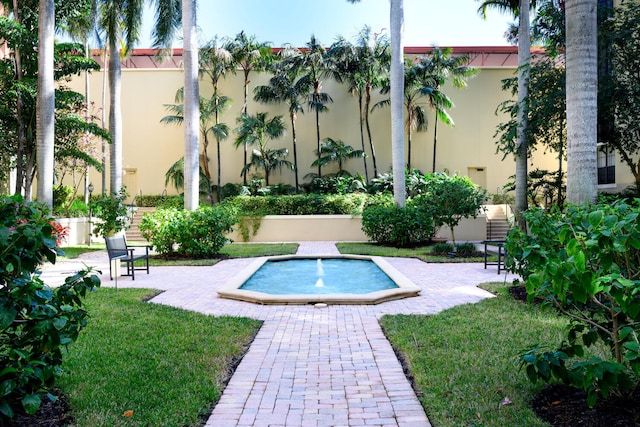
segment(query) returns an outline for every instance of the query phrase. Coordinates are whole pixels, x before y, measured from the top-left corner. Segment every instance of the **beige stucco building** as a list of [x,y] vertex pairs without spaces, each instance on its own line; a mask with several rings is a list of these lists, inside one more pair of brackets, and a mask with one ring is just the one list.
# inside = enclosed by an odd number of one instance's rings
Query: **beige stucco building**
[[[155,51],[140,48],[122,62],[123,151],[124,182],[130,194],[159,194],[165,191],[170,194],[177,192],[170,184],[165,187],[165,171],[183,155],[183,130],[181,126],[161,124],[160,120],[168,113],[164,105],[173,104],[176,91],[182,87],[181,50],[175,50],[171,57],[159,62],[155,57]],[[436,171],[446,170],[468,176],[491,193],[496,193],[516,171],[512,155],[502,160],[502,153],[496,153],[496,126],[507,118],[496,114],[496,107],[511,95],[501,90],[501,80],[514,76],[517,64],[517,47],[456,47],[453,54],[468,54],[470,64],[481,69],[464,90],[446,87],[445,91],[456,104],[450,112],[456,127],[438,126]],[[328,111],[320,116],[321,138],[340,139],[355,148],[360,148],[358,100],[349,94],[346,86],[328,79],[323,82],[323,88],[333,99]],[[300,181],[305,182],[304,176],[318,170],[310,165],[316,157],[315,114],[306,110],[297,119],[298,160]],[[391,165],[390,129],[390,109],[372,111],[370,118],[376,153],[378,173],[389,172]],[[267,83],[270,75],[265,73],[251,73],[249,113],[268,111],[270,116],[283,114],[288,130],[282,139],[270,142],[270,148],[289,148],[289,158],[292,162],[291,130],[286,107],[282,105],[264,105],[253,100],[253,87]],[[221,143],[221,184],[242,182],[243,151],[233,146],[236,135],[233,131],[228,139]],[[426,172],[432,171],[434,115],[430,114],[428,132],[413,132],[412,166]],[[228,77],[221,83],[220,92],[233,100],[231,106],[220,118],[233,130],[243,102],[242,72]],[[108,87],[103,87],[103,73],[93,73],[90,77],[91,101],[100,107],[103,90],[107,91],[105,104],[108,110]],[[533,167],[555,171],[559,165],[555,153],[547,154],[537,151],[531,160]],[[625,175],[624,166],[616,168],[616,184],[607,186],[608,190],[621,189],[632,182],[632,177]],[[295,184],[293,171],[285,171],[272,175],[271,183]],[[217,167],[215,140],[211,139],[208,154],[212,177],[215,184]],[[345,167],[351,174],[364,173],[362,160],[349,160]],[[212,91],[210,83],[202,78],[200,86],[201,96],[209,97]],[[428,47],[408,47],[405,54],[412,56],[427,53]],[[77,91],[84,93],[84,77],[77,77],[69,84]],[[100,173],[91,170],[90,179],[100,192]],[[367,144],[369,176],[373,176],[372,158]],[[384,98],[376,92],[372,104]],[[324,173],[334,172],[336,168],[325,168]],[[95,52],[95,58],[101,63],[100,52]]]

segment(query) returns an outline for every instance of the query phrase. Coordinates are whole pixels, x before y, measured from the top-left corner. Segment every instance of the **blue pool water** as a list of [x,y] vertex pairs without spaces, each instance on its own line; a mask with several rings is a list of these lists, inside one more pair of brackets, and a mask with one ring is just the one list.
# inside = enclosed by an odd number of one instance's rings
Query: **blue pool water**
[[268,261],[261,267],[242,285],[240,289],[280,295],[287,294],[362,294],[399,287],[373,262],[366,260],[342,259],[328,259],[300,259],[277,261]]

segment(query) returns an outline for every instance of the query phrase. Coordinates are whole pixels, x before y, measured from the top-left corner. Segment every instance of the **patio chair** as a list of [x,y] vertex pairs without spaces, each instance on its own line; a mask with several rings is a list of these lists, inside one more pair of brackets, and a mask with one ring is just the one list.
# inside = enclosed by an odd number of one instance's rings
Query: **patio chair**
[[[112,261],[115,260],[120,260],[120,262],[126,264],[127,273],[121,276],[131,276],[133,281],[135,278],[135,270],[146,270],[147,274],[149,274],[149,246],[129,246],[126,242],[125,234],[115,235],[116,236],[106,237],[105,240],[109,259],[110,273],[110,279],[113,280]],[[135,267],[134,263],[139,260],[145,260],[145,266],[139,267]],[[136,249],[145,249],[144,253],[137,252]]]

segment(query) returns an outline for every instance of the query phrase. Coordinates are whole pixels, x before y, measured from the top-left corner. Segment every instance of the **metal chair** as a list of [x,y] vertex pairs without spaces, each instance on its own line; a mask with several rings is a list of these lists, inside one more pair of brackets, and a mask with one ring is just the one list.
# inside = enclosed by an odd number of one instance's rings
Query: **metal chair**
[[[149,274],[149,246],[129,246],[126,242],[125,234],[115,235],[116,236],[106,237],[105,240],[109,259],[110,271],[110,279],[113,280],[113,265],[112,260],[120,260],[121,263],[125,263],[127,268],[127,273],[121,275],[126,276],[131,276],[133,281],[135,278],[135,270],[146,270],[147,274]],[[138,260],[145,260],[145,266],[136,268],[134,264]],[[137,253],[136,250],[145,248],[145,253]]]

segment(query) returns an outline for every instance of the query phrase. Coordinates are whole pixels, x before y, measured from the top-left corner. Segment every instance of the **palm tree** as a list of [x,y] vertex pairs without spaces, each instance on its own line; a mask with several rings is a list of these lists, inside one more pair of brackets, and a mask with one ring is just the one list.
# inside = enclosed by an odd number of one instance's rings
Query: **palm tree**
[[527,170],[528,154],[526,132],[527,124],[526,101],[528,94],[530,43],[530,23],[529,14],[530,8],[535,8],[536,0],[477,0],[482,2],[477,11],[486,18],[487,9],[492,8],[513,13],[514,17],[519,17],[518,37],[518,122],[516,152],[516,181],[515,214],[518,225],[523,230],[527,229],[522,213],[528,209],[527,192]]
[[[363,80],[364,90],[364,118],[369,144],[373,166],[374,177],[378,176],[377,164],[374,144],[370,124],[371,95],[373,89],[382,87],[388,76],[389,64],[391,57],[389,49],[389,41],[387,36],[383,34],[374,34],[367,25],[359,33],[356,47],[358,55],[357,70]],[[393,120],[392,118],[392,135],[393,133]],[[401,163],[404,164],[404,155]],[[402,96],[400,99],[402,107]],[[401,127],[403,122],[401,119]],[[404,172],[404,165],[402,169]]]
[[[288,108],[292,132],[293,163],[295,168],[295,185],[296,191],[299,191],[299,182],[297,152],[296,121],[298,112],[304,112],[303,105],[309,91],[309,80],[305,78],[298,79],[299,68],[283,62],[281,67],[269,81],[269,85],[265,85],[259,86],[254,89],[254,100],[268,104],[284,102]],[[289,46],[285,49],[283,55],[299,55],[299,51]]]
[[[142,16],[145,0],[94,0],[97,13],[97,27],[103,31],[108,47],[108,76],[110,97],[109,114],[109,131],[111,135],[112,142],[110,146],[110,190],[112,194],[119,194],[122,183],[122,130],[120,46],[123,46],[123,55],[127,54],[138,40],[142,24]],[[173,38],[180,22],[179,3],[174,0],[152,0],[156,7],[156,20],[154,30],[154,46],[166,46]]]
[[394,200],[397,205],[403,207],[406,203],[406,192],[405,175],[403,166],[404,160],[404,134],[402,112],[403,107],[402,103],[404,83],[404,63],[403,58],[404,50],[403,37],[404,17],[403,0],[390,0],[391,63],[390,67],[391,77],[391,89],[390,93],[391,101],[391,121],[392,157]]
[[[199,131],[203,138],[203,154],[198,156],[200,160],[199,165],[199,169],[207,184],[207,189],[206,193],[209,198],[211,204],[213,204],[213,196],[211,182],[211,175],[208,166],[208,156],[209,134],[212,134],[217,141],[227,138],[229,133],[228,125],[221,123],[216,123],[212,121],[218,115],[220,106],[219,99],[215,98],[208,98],[201,97],[199,105]],[[182,125],[184,122],[184,90],[182,88],[177,91],[175,99],[176,104],[166,104],[165,107],[171,114],[164,117],[160,120],[161,123]],[[199,178],[199,190],[202,186]]]
[[426,77],[422,81],[422,94],[428,98],[429,106],[435,111],[432,172],[435,173],[436,165],[437,142],[438,120],[452,127],[455,123],[447,111],[454,106],[450,99],[441,89],[446,82],[451,79],[452,85],[457,88],[462,88],[466,86],[467,78],[477,74],[478,68],[467,66],[468,57],[464,56],[452,57],[452,48],[442,48],[434,47],[431,53],[428,57],[419,57],[419,63],[422,68],[421,74]]
[[[219,114],[224,111],[231,100],[227,97],[220,94],[219,89],[219,81],[226,76],[226,73],[233,70],[232,58],[230,52],[223,47],[218,45],[217,39],[215,37],[200,53],[200,71],[208,76],[213,88],[213,92],[211,96],[214,106],[214,124],[211,130],[216,140],[217,158],[217,183],[218,195],[219,199],[222,186],[221,181],[221,149],[220,142],[228,137],[228,125],[219,122]],[[208,169],[208,162],[205,162],[205,173],[210,176]],[[205,136],[205,145],[207,141]]]
[[[404,52],[403,37],[404,15],[403,0],[390,0],[391,63],[390,67],[391,73],[391,85],[390,89],[391,103],[391,120],[393,184],[394,190],[394,200],[397,206],[405,206],[406,202],[406,187],[403,164],[404,162],[404,141],[402,93],[404,88],[404,65],[403,56]],[[351,3],[356,3],[361,0],[347,0]]]
[[288,150],[284,149],[273,149],[267,148],[268,140],[280,138],[284,133],[285,129],[282,115],[276,116],[267,121],[267,113],[261,112],[255,116],[247,115],[243,115],[238,118],[239,127],[236,130],[238,135],[235,142],[236,147],[257,145],[259,148],[252,150],[251,162],[244,167],[242,173],[245,175],[251,167],[262,168],[265,172],[265,184],[269,186],[269,178],[273,170],[280,169],[284,167],[293,170],[295,166],[283,158],[288,154]]
[[[332,62],[333,76],[340,84],[347,80],[349,87],[349,93],[358,97],[359,120],[361,151],[365,152],[365,142],[364,119],[363,105],[364,91],[364,81],[357,69],[358,57],[356,47],[341,36],[328,50],[329,57]],[[366,182],[369,183],[369,176],[366,156],[363,156],[363,161],[365,177]]]
[[594,201],[597,194],[597,72],[597,0],[584,0],[582,1],[566,1],[565,6],[567,36],[566,59],[567,103],[567,201],[574,204],[581,204]]
[[[329,65],[330,65],[329,57],[326,50],[313,34],[306,44],[306,48],[297,55],[292,55],[284,61],[290,62],[292,67],[298,69],[302,74],[299,85],[300,88],[308,88],[308,95],[307,102],[309,109],[315,111],[316,127],[316,149],[319,154],[321,151],[321,145],[319,114],[328,111],[326,104],[333,101],[329,94],[322,91],[322,79],[330,75]],[[322,176],[320,163],[318,165],[318,177]]]
[[[437,84],[433,75],[429,73],[422,61],[426,58],[418,57],[419,62],[414,64],[411,60],[407,60],[405,65],[404,88],[404,106],[406,111],[405,130],[407,137],[407,169],[411,170],[412,132],[415,130],[421,132],[427,131],[428,122],[426,109],[424,104],[419,101],[423,97],[427,97],[429,105],[436,110],[436,114],[442,114],[444,120],[448,123],[453,123],[446,110],[454,105],[447,95],[436,88]],[[374,109],[390,105],[390,100],[386,99],[375,104]],[[385,94],[390,91],[390,87],[387,86],[381,89],[381,93]]]
[[318,166],[318,164],[325,166],[334,163],[338,163],[338,171],[335,176],[350,176],[350,172],[343,170],[343,164],[346,160],[356,158],[365,157],[365,152],[362,150],[356,150],[351,146],[346,144],[341,140],[334,140],[331,138],[326,138],[321,142],[322,154],[312,164],[312,166]]
[[184,194],[184,209],[189,210],[197,210],[199,203],[199,134],[198,125],[200,118],[198,67],[198,48],[196,27],[197,23],[196,0],[182,0],[183,43],[184,89],[184,156],[185,162],[184,173],[185,177]]
[[[241,112],[244,116],[248,114],[248,90],[250,81],[249,76],[252,71],[258,71],[265,68],[268,63],[271,49],[268,43],[264,42],[258,42],[255,36],[248,36],[242,31],[236,35],[234,39],[228,40],[225,44],[224,48],[231,53],[232,60],[234,65],[241,68],[243,73],[244,78],[243,82],[244,94],[243,104]],[[243,171],[246,169],[248,153],[246,144],[244,147],[244,164]],[[243,183],[246,185],[247,181],[246,172],[243,172]]]
[[37,191],[37,199],[51,209],[53,205],[54,155],[54,117],[55,103],[54,80],[54,34],[55,8],[53,0],[39,0],[38,21],[38,75],[36,132],[37,144],[37,168],[38,172]]

